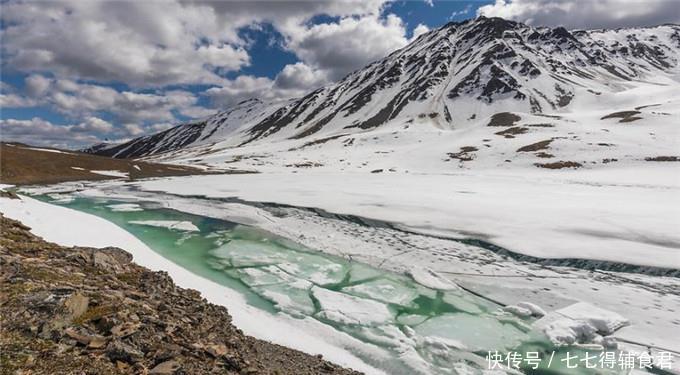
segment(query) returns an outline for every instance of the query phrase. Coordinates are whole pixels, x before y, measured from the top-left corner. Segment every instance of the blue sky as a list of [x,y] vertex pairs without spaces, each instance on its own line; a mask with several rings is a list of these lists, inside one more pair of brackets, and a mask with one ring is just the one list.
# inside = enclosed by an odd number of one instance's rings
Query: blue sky
[[[369,0],[317,1],[227,1],[197,2],[185,0],[151,1],[62,1],[1,1],[0,8],[2,51],[0,133],[2,140],[61,147],[79,147],[106,140],[116,142],[163,130],[179,123],[203,117],[251,97],[267,100],[281,100],[302,95],[339,78],[406,45],[414,36],[453,21],[476,17],[478,13],[515,19],[534,24],[576,27],[606,27],[673,22],[673,0],[624,0],[628,5],[623,7],[614,0],[590,1],[568,0],[408,1]],[[616,20],[606,10],[617,5]]]

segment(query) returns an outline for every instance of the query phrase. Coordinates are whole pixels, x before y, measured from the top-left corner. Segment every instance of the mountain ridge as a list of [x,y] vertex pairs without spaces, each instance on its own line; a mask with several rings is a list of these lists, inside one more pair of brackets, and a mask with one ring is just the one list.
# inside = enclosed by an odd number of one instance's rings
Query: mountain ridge
[[124,144],[87,150],[93,153],[115,157],[143,157],[210,143],[225,142],[232,148],[267,141],[305,139],[371,131],[391,122],[407,124],[417,119],[428,118],[434,127],[445,130],[460,128],[496,113],[509,112],[523,112],[537,114],[557,112],[569,107],[576,96],[595,98],[605,92],[617,92],[636,82],[677,68],[680,57],[680,26],[675,25],[609,30],[579,30],[569,31],[564,28],[532,27],[518,22],[495,18],[481,18],[450,23],[422,35],[403,48],[346,76],[337,82],[310,92],[305,96],[275,105],[256,99],[249,99],[205,119],[186,123],[162,132],[134,139]]

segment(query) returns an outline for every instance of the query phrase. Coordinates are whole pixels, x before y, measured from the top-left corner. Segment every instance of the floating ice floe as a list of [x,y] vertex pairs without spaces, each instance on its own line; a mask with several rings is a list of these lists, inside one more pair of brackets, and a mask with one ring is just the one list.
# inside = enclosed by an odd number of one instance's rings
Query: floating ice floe
[[452,281],[440,275],[434,271],[428,268],[414,268],[407,272],[416,282],[424,286],[432,289],[441,290],[460,290],[460,287]]
[[106,207],[110,208],[112,211],[117,212],[130,212],[143,211],[142,207],[137,204],[131,203],[126,203],[122,204],[117,204],[107,205]]
[[193,232],[197,232],[201,230],[192,223],[188,221],[157,220],[148,220],[146,221],[131,221],[128,223],[139,225],[167,228],[168,229],[182,231]]
[[392,315],[386,305],[372,300],[364,299],[352,296],[318,287],[314,287],[311,289],[313,297],[317,299],[320,305],[321,309],[318,315],[321,318],[344,324],[368,325],[384,323],[388,322],[392,319]]

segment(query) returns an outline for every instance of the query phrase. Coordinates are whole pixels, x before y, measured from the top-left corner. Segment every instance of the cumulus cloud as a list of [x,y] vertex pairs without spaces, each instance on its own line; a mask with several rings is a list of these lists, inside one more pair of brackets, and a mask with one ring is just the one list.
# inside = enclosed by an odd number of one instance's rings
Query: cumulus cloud
[[74,0],[47,2],[11,2],[3,4],[2,20],[6,26],[2,31],[4,54],[9,65],[21,71],[49,71],[61,77],[123,82],[135,86],[163,85],[173,83],[219,83],[222,79],[213,69],[236,70],[250,63],[249,56],[231,32],[223,32],[219,23],[207,6],[186,6],[178,2],[117,1],[113,2],[99,1],[90,2]]
[[114,128],[112,124],[106,121],[96,117],[91,116],[86,118],[84,122],[81,123],[70,128],[71,131],[78,132],[93,132],[106,133],[111,132]]
[[318,70],[313,69],[304,63],[298,61],[298,63],[286,65],[277,76],[274,83],[277,89],[300,89],[305,90],[319,87],[328,82],[324,73]]
[[608,28],[650,26],[666,23],[680,23],[679,3],[675,0],[600,0],[596,1],[588,0],[497,0],[494,4],[483,6],[477,9],[477,14],[492,17],[501,17],[515,20],[538,26],[564,26],[570,28]]
[[397,15],[390,14],[385,17],[373,15],[358,18],[352,17],[344,18],[336,22],[311,25],[290,25],[282,30],[287,39],[287,47],[293,52],[307,65],[325,72],[330,80],[337,80],[352,71],[360,68],[371,62],[383,57],[395,50],[407,44],[405,25]]
[[426,33],[431,30],[424,24],[419,24],[414,28],[413,33],[411,40],[414,40],[421,35]]
[[0,119],[0,129],[2,127],[3,141],[14,141],[34,145],[58,147],[64,148],[85,146],[99,141],[98,137],[92,134],[75,130],[75,125],[56,125],[48,121],[36,117],[29,120],[5,119]]
[[109,112],[121,123],[142,123],[146,121],[175,121],[175,111],[192,118],[202,117],[213,111],[196,105],[198,99],[196,95],[190,92],[181,90],[158,91],[154,93],[140,93],[129,91],[119,91],[111,87],[87,83],[87,84],[65,79],[52,79],[39,75],[32,75],[26,78],[25,85],[28,96],[26,100],[30,99],[51,107],[54,110],[71,118],[85,118],[99,112]]
[[221,87],[216,87],[208,89],[204,94],[211,100],[213,106],[218,107],[229,107],[234,105],[241,101],[252,98],[262,98],[267,99],[267,96],[272,95],[273,81],[265,77],[256,77],[248,75],[242,75],[231,81]]
[[0,107],[9,108],[32,107],[36,105],[35,101],[17,94],[10,93],[6,94],[1,92],[0,97]]
[[161,3],[150,1],[95,1],[62,0],[47,2],[11,2],[3,4],[2,20],[5,26],[1,31],[3,42],[3,56],[11,67],[26,72],[48,71],[62,78],[116,81],[139,87],[156,87],[171,84],[221,84],[225,74],[251,64],[246,41],[239,36],[239,30],[244,27],[266,22],[283,29],[291,25],[301,25],[315,15],[322,14],[339,17],[360,16],[379,13],[385,0],[322,1],[318,2],[296,1],[191,1],[169,0]]

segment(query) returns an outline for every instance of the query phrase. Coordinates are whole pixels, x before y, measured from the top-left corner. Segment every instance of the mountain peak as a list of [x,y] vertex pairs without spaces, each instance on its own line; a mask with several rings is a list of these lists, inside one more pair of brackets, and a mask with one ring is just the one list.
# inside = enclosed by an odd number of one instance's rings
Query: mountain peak
[[[562,27],[534,27],[500,18],[483,16],[474,19],[446,24],[421,36],[408,45],[384,58],[348,75],[338,82],[314,91],[299,99],[276,103],[265,103],[257,99],[247,100],[204,121],[173,129],[164,134],[147,137],[116,149],[116,156],[139,156],[227,138],[229,144],[235,146],[253,143],[265,139],[298,139],[310,137],[325,137],[369,130],[390,124],[406,126],[417,122],[443,129],[458,128],[500,112],[517,111],[536,114],[559,111],[569,106],[576,96],[587,97],[614,90],[654,74],[661,74],[678,66],[680,41],[680,32],[674,27],[628,29],[612,31],[569,31]],[[157,142],[155,147],[138,147],[131,144]]]

